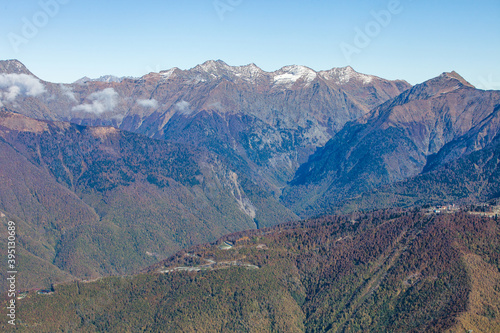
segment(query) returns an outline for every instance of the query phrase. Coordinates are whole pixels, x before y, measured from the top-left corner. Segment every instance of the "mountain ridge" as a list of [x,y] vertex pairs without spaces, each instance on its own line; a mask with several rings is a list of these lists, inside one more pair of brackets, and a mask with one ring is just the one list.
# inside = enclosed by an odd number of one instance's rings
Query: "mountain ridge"
[[[14,102],[4,103],[12,110],[32,118],[70,122],[81,125],[110,126],[160,139],[177,140],[182,143],[184,137],[195,137],[202,142],[207,142],[206,148],[223,145],[217,148],[219,153],[233,155],[238,159],[243,159],[264,180],[254,179],[270,184],[277,192],[285,185],[300,164],[318,147],[323,145],[347,122],[368,113],[371,108],[411,87],[406,81],[391,81],[355,73],[351,68],[316,73],[304,66],[286,66],[274,72],[266,72],[254,65],[230,66],[221,61],[208,61],[189,70],[175,68],[157,73],[151,73],[137,79],[125,79],[120,82],[89,81],[85,84],[61,85],[40,81],[46,91],[36,96],[19,95]],[[184,133],[206,118],[208,114],[212,115],[210,121],[219,129],[214,133]],[[228,128],[230,122],[239,123],[240,130],[236,132]]]
[[[196,65],[188,69],[182,69],[175,67],[154,72],[147,73],[139,77],[123,76],[120,77],[115,75],[103,74],[99,78],[93,79],[86,77],[81,78],[88,82],[97,81],[109,83],[120,81],[114,79],[121,79],[139,80],[149,75],[160,74],[165,74],[168,80],[168,73],[177,72],[203,71],[213,75],[222,71],[227,71],[240,74],[244,71],[262,74],[280,74],[292,70],[310,71],[319,74],[337,74],[342,81],[348,82],[351,77],[364,77],[366,82],[370,79],[380,79],[379,76],[360,73],[356,71],[349,65],[342,67],[335,67],[324,70],[315,70],[307,66],[294,64],[282,66],[282,67],[273,71],[265,71],[254,63],[250,63],[245,65],[230,65],[220,59],[218,60],[208,60],[201,64]],[[26,74],[30,74],[34,76],[22,62],[16,59],[10,59],[6,60],[0,60],[0,71],[6,74],[13,73],[17,73],[21,72]],[[46,82],[58,84],[58,82],[51,82],[44,80]],[[392,80],[396,81],[407,82],[404,80]],[[72,83],[78,83],[79,79]]]
[[[463,155],[483,148],[494,139],[500,130],[498,113],[500,101],[500,91],[485,91],[476,89],[456,73],[443,73],[443,74],[413,87],[375,108],[369,113],[355,121],[350,122],[323,147],[310,157],[309,161],[299,168],[290,187],[285,190],[284,200],[294,207],[298,204],[303,209],[317,199],[323,201],[325,192],[330,200],[340,200],[372,190],[378,186],[400,181],[452,161]],[[302,195],[306,198],[306,202],[300,203]]]

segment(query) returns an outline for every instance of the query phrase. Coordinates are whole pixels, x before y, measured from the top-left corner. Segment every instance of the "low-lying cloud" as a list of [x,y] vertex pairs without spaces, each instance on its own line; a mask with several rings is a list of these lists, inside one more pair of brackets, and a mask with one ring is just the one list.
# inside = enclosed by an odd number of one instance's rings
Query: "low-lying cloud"
[[93,93],[86,98],[93,102],[90,104],[83,104],[76,106],[71,109],[74,111],[80,111],[97,114],[100,114],[107,111],[111,111],[117,106],[119,94],[112,88],[107,88],[103,90]]
[[66,86],[62,84],[60,84],[60,88],[64,96],[68,97],[71,101],[76,102],[77,102],[77,99],[75,94],[70,86]]
[[138,104],[143,107],[148,108],[152,108],[154,109],[158,107],[158,101],[154,99],[139,99],[138,101],[137,99],[137,104]]
[[40,80],[30,75],[24,74],[0,74],[0,106],[2,106],[4,101],[12,102],[19,96],[37,96],[44,93],[45,89],[44,85],[40,81]]
[[190,103],[186,101],[183,100],[175,104],[175,108],[179,113],[183,114],[188,115],[192,113],[192,111],[190,107]]

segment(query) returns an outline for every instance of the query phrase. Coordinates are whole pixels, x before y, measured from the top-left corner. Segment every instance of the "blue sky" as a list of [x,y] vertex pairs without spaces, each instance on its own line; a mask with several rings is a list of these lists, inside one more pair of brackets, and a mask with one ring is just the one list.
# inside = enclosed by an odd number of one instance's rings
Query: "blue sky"
[[489,89],[500,89],[500,0],[448,0],[438,1],[416,0],[348,0],[342,1],[312,0],[308,1],[286,0],[163,0],[159,1],[35,0],[13,1],[0,0],[0,59],[19,59],[35,74],[45,80],[55,82],[71,82],[83,76],[96,77],[107,74],[122,76],[141,76],[149,72],[177,67],[186,69],[210,59],[221,59],[231,65],[256,64],[265,70],[272,71],[291,64],[305,65],[317,70],[350,65],[357,71],[392,79],[405,79],[414,85],[447,71],[455,70],[476,86]]

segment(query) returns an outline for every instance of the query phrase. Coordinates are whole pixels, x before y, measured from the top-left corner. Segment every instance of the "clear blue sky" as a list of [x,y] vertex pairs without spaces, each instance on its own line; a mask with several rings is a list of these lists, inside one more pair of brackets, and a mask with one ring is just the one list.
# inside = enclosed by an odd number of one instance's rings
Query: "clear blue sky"
[[[416,84],[446,71],[455,70],[472,83],[481,88],[500,89],[500,1],[496,0],[399,0],[399,6],[390,7],[393,0],[346,0],[342,1],[322,0],[175,0],[145,1],[111,0],[32,0],[14,1],[0,0],[0,59],[18,59],[40,78],[54,82],[71,82],[83,76],[96,77],[107,74],[122,76],[141,76],[149,72],[176,67],[186,69],[210,59],[221,59],[231,65],[244,65],[253,62],[265,70],[272,71],[289,64],[305,65],[317,70],[350,65],[357,71],[392,79],[400,78]],[[394,13],[390,14],[390,22],[377,23],[371,12],[387,11],[392,8]],[[44,9],[40,2],[55,2],[60,3],[58,10]],[[369,42],[357,35],[368,28]],[[35,25],[37,32],[26,28],[31,24]],[[341,46],[351,51],[347,57]]]

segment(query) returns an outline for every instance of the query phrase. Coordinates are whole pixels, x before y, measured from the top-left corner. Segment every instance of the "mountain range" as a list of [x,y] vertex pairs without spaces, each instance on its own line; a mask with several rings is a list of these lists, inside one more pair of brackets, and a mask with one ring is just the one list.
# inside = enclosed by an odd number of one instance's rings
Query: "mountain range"
[[[213,151],[221,151],[258,168],[260,173],[257,180],[276,190],[283,187],[298,167],[316,148],[325,144],[346,122],[367,114],[372,108],[408,89],[410,85],[404,81],[390,81],[356,72],[350,67],[332,69],[328,71],[316,72],[304,66],[287,66],[275,72],[265,72],[253,64],[239,67],[229,66],[221,61],[208,61],[189,70],[175,68],[157,73],[151,73],[136,79],[124,79],[119,82],[88,81],[69,85],[55,84],[39,80],[20,63],[13,60],[0,63],[0,72],[9,75],[26,75],[41,87],[37,97],[29,93],[18,95],[14,104],[7,104],[11,110],[37,119],[71,122],[75,124],[97,126],[110,126],[155,138],[201,145]],[[206,129],[198,130],[207,123]]]
[[484,202],[498,198],[499,127],[500,91],[479,91],[454,71],[413,86],[402,80],[388,80],[356,72],[350,66],[318,72],[303,66],[286,66],[274,72],[267,72],[254,65],[230,66],[222,61],[208,61],[189,70],[175,68],[137,78],[104,77],[94,80],[85,78],[72,84],[59,84],[42,81],[17,60],[0,61],[0,177],[1,181],[0,206],[4,222],[13,218],[21,226],[19,240],[25,275],[20,278],[22,289],[28,289],[76,279],[94,279],[102,276],[133,273],[190,246],[213,241],[226,234],[243,230],[267,228],[289,221],[332,213],[385,208]]

